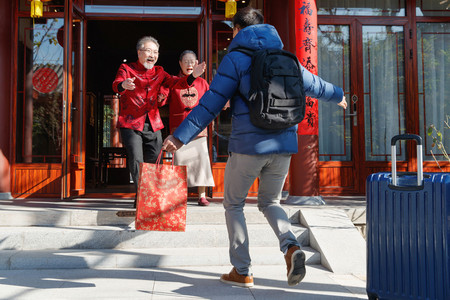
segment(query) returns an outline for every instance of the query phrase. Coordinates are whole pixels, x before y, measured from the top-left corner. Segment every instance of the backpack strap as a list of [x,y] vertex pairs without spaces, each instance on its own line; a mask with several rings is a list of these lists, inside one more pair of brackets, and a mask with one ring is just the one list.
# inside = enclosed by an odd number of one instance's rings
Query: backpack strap
[[[251,49],[243,47],[237,47],[233,49],[229,52],[237,51],[245,54],[251,57],[255,51]],[[245,102],[248,104],[248,96],[243,95],[239,89],[238,87],[237,93],[241,96],[241,97],[244,101]]]

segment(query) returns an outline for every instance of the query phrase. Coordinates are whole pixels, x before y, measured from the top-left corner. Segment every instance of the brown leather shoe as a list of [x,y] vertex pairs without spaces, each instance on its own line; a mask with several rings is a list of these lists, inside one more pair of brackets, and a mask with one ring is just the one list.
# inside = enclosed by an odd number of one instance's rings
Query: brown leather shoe
[[254,283],[253,282],[253,276],[239,275],[234,267],[229,274],[223,274],[220,279],[222,283],[223,282],[228,284],[235,285],[242,287],[253,287]]
[[288,250],[285,256],[286,263],[287,267],[287,275],[288,285],[291,286],[297,285],[305,276],[306,272],[305,263],[305,253],[297,246],[291,246]]

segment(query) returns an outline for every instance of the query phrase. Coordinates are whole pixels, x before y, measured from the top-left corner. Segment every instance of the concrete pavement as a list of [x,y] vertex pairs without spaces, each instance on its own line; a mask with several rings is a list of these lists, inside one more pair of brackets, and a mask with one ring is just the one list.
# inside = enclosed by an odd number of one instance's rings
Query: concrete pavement
[[318,265],[307,266],[307,273],[304,280],[298,286],[288,287],[286,280],[285,267],[278,265],[267,266],[255,265],[253,269],[255,286],[251,288],[235,287],[219,282],[220,274],[229,272],[232,267],[224,266],[208,266],[157,268],[111,269],[64,269],[42,270],[0,270],[0,299],[31,299],[36,300],[43,299],[47,300],[78,299],[131,299],[135,300],[144,299],[158,300],[181,299],[234,299],[283,300],[294,299],[298,300],[367,299],[365,288],[365,279],[350,275],[340,275],[333,273]]

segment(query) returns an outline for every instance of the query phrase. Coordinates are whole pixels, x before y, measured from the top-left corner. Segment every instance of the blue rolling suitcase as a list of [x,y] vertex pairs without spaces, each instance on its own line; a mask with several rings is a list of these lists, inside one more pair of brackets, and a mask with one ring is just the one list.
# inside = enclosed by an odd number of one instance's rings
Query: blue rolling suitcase
[[[423,173],[422,158],[422,141],[421,136],[406,134],[396,136],[391,140],[392,158],[392,173],[384,172],[370,175],[366,180],[367,214],[367,293],[369,299],[429,299],[450,300],[450,173]],[[417,140],[418,164],[417,173],[402,173],[397,175],[396,168],[396,143],[400,140]]]

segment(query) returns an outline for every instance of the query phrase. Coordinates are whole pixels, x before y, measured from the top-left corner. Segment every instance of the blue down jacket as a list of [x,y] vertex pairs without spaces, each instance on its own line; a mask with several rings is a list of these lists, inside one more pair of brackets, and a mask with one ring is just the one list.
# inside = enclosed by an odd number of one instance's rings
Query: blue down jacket
[[[223,59],[214,78],[211,83],[209,91],[204,94],[199,103],[176,130],[173,135],[186,145],[212,121],[216,118],[229,99],[231,99],[232,119],[232,130],[229,140],[228,151],[231,152],[251,155],[266,154],[296,153],[298,149],[297,140],[297,126],[281,130],[267,130],[254,126],[250,120],[248,107],[239,94],[247,95],[250,88],[250,73],[251,57],[240,52],[231,50],[237,47],[244,47],[252,49],[283,48],[283,44],[275,28],[267,24],[260,24],[246,27],[237,34],[229,46],[229,52]],[[321,100],[339,103],[342,99],[343,93],[342,89],[331,84],[314,75],[302,67],[305,94]]]

